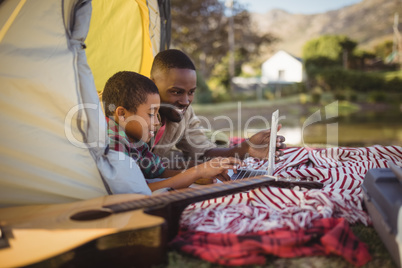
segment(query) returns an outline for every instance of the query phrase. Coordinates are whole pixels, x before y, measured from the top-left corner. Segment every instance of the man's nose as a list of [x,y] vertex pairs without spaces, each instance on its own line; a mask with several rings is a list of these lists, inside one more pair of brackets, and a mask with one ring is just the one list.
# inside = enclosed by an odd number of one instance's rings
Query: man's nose
[[190,103],[190,99],[188,95],[186,94],[185,94],[180,98],[179,103],[182,105],[189,105]]

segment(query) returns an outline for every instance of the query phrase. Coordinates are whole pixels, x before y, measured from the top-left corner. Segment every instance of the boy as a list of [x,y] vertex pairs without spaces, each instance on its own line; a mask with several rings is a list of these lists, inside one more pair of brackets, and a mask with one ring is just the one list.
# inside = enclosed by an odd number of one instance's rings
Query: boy
[[108,132],[110,139],[110,149],[120,151],[133,158],[139,166],[143,173],[146,179],[172,177],[165,180],[148,183],[149,188],[153,191],[163,188],[174,188],[174,189],[187,187],[200,178],[218,177],[222,180],[228,180],[227,170],[232,169],[234,165],[241,164],[239,160],[232,158],[217,158],[198,166],[189,169],[183,172],[166,169],[160,158],[149,150],[147,143],[154,135],[157,126],[159,125],[158,114],[160,103],[160,99],[157,87],[150,79],[135,72],[123,71],[115,74],[107,81],[102,96],[109,128]]

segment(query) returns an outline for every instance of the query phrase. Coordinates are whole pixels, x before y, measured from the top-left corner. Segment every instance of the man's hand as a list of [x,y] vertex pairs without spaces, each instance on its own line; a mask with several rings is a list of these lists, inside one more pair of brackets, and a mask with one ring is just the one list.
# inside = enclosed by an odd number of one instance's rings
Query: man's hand
[[[253,135],[250,139],[246,141],[248,148],[247,152],[249,156],[261,159],[267,159],[268,155],[270,139],[271,130],[269,129],[267,130],[263,130]],[[286,144],[284,144],[285,138],[282,136],[278,135],[277,138],[276,150],[275,157],[275,161],[279,161],[279,157],[283,155],[283,151],[278,150],[286,148]],[[282,125],[280,123],[278,126],[278,131],[281,129]]]

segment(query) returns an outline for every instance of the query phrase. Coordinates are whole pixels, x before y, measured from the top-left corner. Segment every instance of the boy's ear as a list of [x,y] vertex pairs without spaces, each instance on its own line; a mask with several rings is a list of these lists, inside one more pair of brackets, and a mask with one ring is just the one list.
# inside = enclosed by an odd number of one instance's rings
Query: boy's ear
[[115,114],[118,116],[124,116],[125,114],[125,108],[121,106],[118,106],[115,111]]
[[125,116],[126,110],[124,107],[120,106],[118,106],[115,110],[115,114],[114,112],[115,117],[115,121],[123,121],[125,120]]

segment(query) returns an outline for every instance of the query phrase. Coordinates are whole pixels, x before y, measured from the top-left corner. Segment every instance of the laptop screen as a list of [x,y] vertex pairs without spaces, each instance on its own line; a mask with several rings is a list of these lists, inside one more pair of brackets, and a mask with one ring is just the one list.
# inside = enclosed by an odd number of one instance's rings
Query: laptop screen
[[271,125],[271,130],[269,148],[268,156],[267,175],[268,175],[272,176],[275,168],[275,158],[276,146],[277,132],[279,115],[279,111],[277,110],[272,114]]

